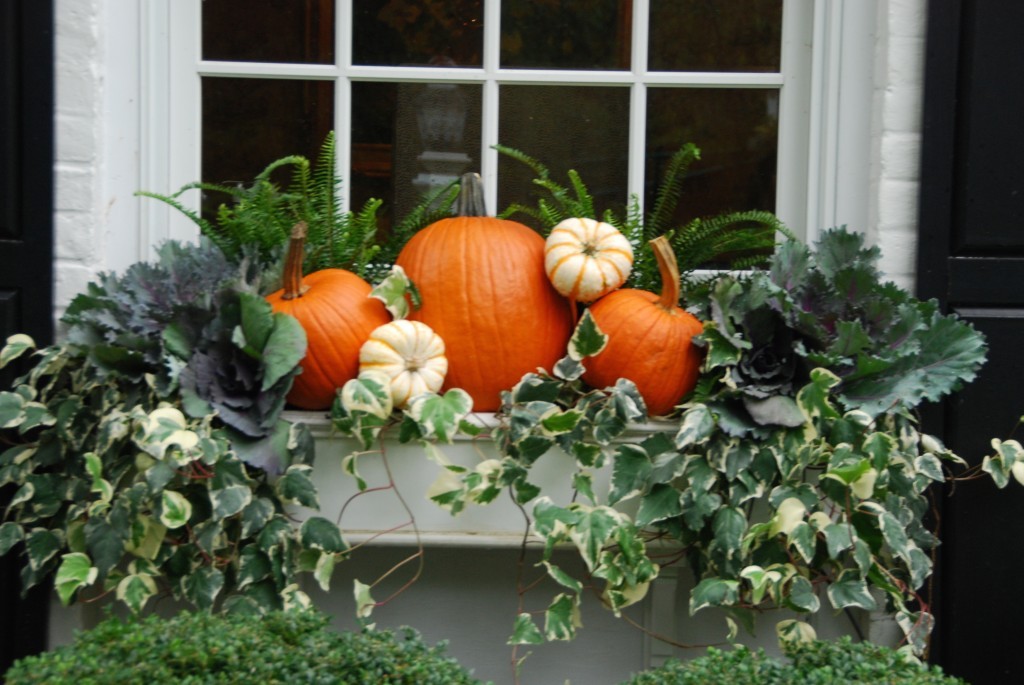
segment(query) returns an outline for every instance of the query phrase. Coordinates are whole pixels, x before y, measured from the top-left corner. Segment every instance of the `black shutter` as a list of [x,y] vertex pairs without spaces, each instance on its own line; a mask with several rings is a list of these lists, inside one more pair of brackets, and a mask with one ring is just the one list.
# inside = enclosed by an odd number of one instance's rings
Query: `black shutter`
[[[918,280],[919,295],[940,298],[947,310],[957,312],[987,335],[990,347],[989,360],[976,381],[926,418],[926,428],[941,434],[949,445],[972,464],[981,463],[992,437],[1007,438],[1024,410],[1024,231],[1024,53],[1024,2],[997,0],[933,0],[929,3],[926,60]],[[937,621],[934,658],[948,671],[976,685],[1024,682],[1024,668],[1015,624],[1024,611],[1024,489],[1014,481],[1002,492],[987,481],[958,484],[952,497],[941,498],[941,547],[936,587]],[[1024,439],[1019,429],[1012,437]]]
[[[0,5],[0,343],[15,332],[29,333],[41,344],[50,343],[53,335],[52,263],[53,259],[53,128],[54,115],[53,0],[1,0]],[[20,560],[16,549],[0,560],[0,675],[17,658],[46,648],[48,589],[38,587],[23,600],[20,596]],[[8,389],[15,374],[11,369],[0,373],[0,388]],[[10,498],[10,487],[0,489],[0,507]]]

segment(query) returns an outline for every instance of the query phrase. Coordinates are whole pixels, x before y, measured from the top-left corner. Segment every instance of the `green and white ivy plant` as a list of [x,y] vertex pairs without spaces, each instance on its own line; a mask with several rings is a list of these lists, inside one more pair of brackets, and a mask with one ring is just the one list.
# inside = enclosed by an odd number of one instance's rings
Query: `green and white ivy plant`
[[39,350],[27,335],[13,335],[0,352],[0,368],[19,362],[26,370],[0,398],[0,486],[11,493],[0,527],[0,555],[20,549],[24,591],[52,576],[62,603],[112,596],[137,612],[156,596],[170,595],[200,608],[261,612],[308,600],[298,587],[299,574],[309,572],[326,588],[335,563],[348,555],[338,526],[315,514],[296,526],[288,510],[294,503],[316,510],[318,494],[310,477],[314,443],[305,426],[284,421],[279,414],[305,348],[305,336],[295,319],[274,313],[257,291],[246,264],[234,269],[215,246],[165,244],[156,263],[134,265],[123,276],[105,275],[72,303],[65,320],[69,327],[66,341]]
[[[601,350],[605,338],[585,312],[565,357],[549,372],[528,374],[507,393],[495,427],[486,434],[466,419],[468,403],[455,409],[438,397],[424,397],[438,421],[423,430],[420,409],[393,416],[372,378],[355,381],[335,409],[336,427],[359,438],[369,450],[384,427],[397,425],[400,442],[420,441],[430,455],[433,441],[449,442],[457,430],[494,443],[495,455],[470,468],[439,462],[443,471],[427,494],[455,515],[469,504],[487,504],[505,489],[532,513],[530,532],[545,545],[541,566],[563,589],[549,602],[542,630],[525,611],[514,621],[513,644],[573,637],[582,594],[590,590],[615,612],[640,598],[660,570],[648,551],[653,539],[674,549],[698,579],[689,599],[691,614],[709,607],[724,607],[735,624],[751,627],[754,613],[777,606],[807,616],[825,608],[885,610],[895,615],[914,651],[924,651],[933,621],[923,588],[932,571],[932,553],[938,541],[927,525],[933,486],[951,480],[965,462],[919,428],[913,409],[920,401],[938,399],[972,379],[984,359],[985,339],[970,326],[882,280],[875,266],[879,255],[856,234],[836,229],[825,232],[813,250],[793,240],[779,246],[767,269],[744,276],[722,275],[688,294],[705,323],[706,356],[700,382],[675,420],[652,424],[662,428],[637,439],[628,426],[648,420],[642,399],[627,379],[605,389],[588,388],[580,380],[586,359]],[[550,449],[559,449],[575,461],[575,497],[560,502],[531,479],[531,466]],[[993,442],[995,451],[982,465],[1001,488],[1014,476],[1024,484],[1024,453],[1015,440]],[[577,550],[585,571],[578,578],[553,563],[553,549],[567,545]],[[612,470],[608,492],[596,491],[592,473],[601,467]],[[790,620],[784,627],[789,636],[811,634],[806,622]]]

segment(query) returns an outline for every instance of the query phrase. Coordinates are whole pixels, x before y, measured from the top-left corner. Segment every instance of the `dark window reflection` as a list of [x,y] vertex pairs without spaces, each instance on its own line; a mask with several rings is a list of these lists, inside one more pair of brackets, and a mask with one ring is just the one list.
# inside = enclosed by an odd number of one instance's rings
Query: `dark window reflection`
[[334,0],[202,0],[202,55],[205,60],[329,64],[334,62],[334,37],[335,13]]
[[501,66],[508,68],[596,69],[612,70],[629,68],[632,24],[632,0],[503,0],[502,5],[501,34]]
[[482,89],[480,85],[358,82],[352,85],[352,164],[346,181],[351,183],[351,206],[358,210],[370,197],[385,201],[379,214],[383,231],[394,221],[403,218],[420,200],[423,195],[452,183],[465,171],[480,171],[481,107]]
[[729,71],[776,72],[780,69],[782,9],[782,0],[651,0],[648,69],[656,71]]
[[778,110],[778,91],[773,89],[716,89],[660,88],[648,90],[645,206],[651,208],[657,188],[672,155],[683,143],[692,142],[702,151],[701,159],[693,164],[684,183],[675,218],[680,225],[696,217],[709,216],[729,211],[760,210],[775,211]]
[[[499,143],[517,149],[538,160],[550,169],[555,180],[568,186],[566,172],[572,168],[578,172],[594,197],[599,212],[609,208],[621,212],[627,199],[629,88],[611,87],[501,86],[500,102]],[[499,165],[498,204],[502,209],[512,202],[532,204],[537,196],[537,187],[531,182],[535,175],[525,164],[501,155]]]
[[483,32],[483,0],[354,0],[353,5],[353,63],[359,65],[383,66],[418,65],[478,67],[482,65]]
[[[298,154],[315,161],[322,143],[333,125],[333,83],[321,81],[221,78],[202,78],[202,181],[223,184],[251,184],[254,177],[270,163],[282,157]],[[215,211],[218,204],[224,201],[223,197],[204,198],[204,213]],[[286,187],[290,179],[288,171],[284,169],[277,182]]]

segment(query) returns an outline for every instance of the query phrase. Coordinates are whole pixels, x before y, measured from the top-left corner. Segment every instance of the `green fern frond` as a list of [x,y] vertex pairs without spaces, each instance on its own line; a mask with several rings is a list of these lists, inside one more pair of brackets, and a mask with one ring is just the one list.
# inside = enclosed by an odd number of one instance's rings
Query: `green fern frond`
[[682,185],[689,167],[693,162],[700,159],[700,150],[693,143],[687,143],[675,152],[671,158],[664,177],[657,191],[653,208],[644,223],[646,240],[651,240],[665,233],[670,227],[670,222],[678,204]]

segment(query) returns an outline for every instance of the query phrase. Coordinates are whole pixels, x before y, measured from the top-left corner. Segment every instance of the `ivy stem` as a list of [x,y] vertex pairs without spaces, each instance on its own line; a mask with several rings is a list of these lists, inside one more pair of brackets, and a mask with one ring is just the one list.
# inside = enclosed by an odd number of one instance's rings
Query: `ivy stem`
[[283,271],[283,286],[284,292],[281,299],[288,300],[300,297],[308,290],[308,286],[304,286],[302,282],[305,245],[308,229],[306,222],[300,221],[293,226],[291,233]]
[[649,241],[658,265],[662,286],[661,294],[657,302],[658,306],[671,313],[675,313],[678,309],[678,305],[680,294],[680,275],[676,256],[667,238],[663,235]]

